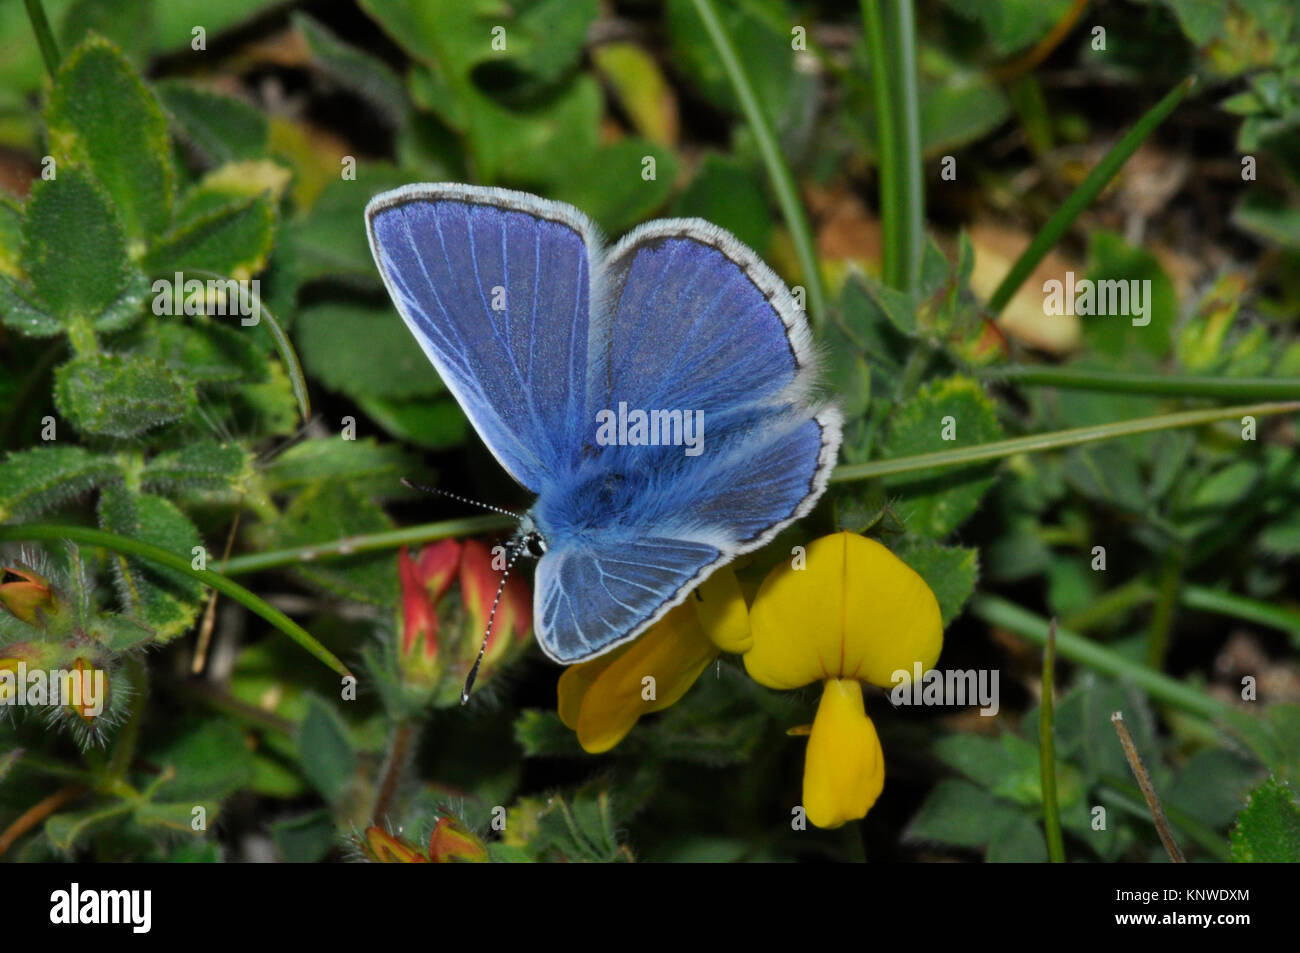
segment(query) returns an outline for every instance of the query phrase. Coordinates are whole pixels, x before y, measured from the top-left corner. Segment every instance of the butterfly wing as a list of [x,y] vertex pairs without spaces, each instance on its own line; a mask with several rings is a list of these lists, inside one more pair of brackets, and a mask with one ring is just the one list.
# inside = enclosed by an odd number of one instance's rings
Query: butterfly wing
[[[635,637],[663,616],[720,565],[761,546],[810,509],[825,488],[840,442],[840,418],[836,409],[810,403],[816,373],[806,320],[782,282],[756,255],[724,231],[700,220],[665,220],[637,228],[600,261],[595,284],[598,296],[592,322],[583,464],[537,505],[536,516],[550,546],[539,567],[534,608],[539,640],[549,656],[565,663],[596,656]],[[619,406],[703,413],[702,452],[690,457],[681,446],[596,446],[595,415]]]
[[576,424],[586,407],[591,256],[600,243],[596,228],[574,208],[518,192],[453,184],[411,185],[375,196],[365,209],[372,255],[401,316],[489,449],[518,482],[537,493],[578,453]]

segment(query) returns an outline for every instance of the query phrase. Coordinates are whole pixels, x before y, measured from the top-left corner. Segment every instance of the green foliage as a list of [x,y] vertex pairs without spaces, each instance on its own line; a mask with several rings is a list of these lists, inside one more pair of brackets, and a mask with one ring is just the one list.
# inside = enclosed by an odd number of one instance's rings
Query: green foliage
[[1271,777],[1251,793],[1249,802],[1239,815],[1230,838],[1231,859],[1236,862],[1272,862],[1293,863],[1300,862],[1300,810],[1295,795],[1287,785]]

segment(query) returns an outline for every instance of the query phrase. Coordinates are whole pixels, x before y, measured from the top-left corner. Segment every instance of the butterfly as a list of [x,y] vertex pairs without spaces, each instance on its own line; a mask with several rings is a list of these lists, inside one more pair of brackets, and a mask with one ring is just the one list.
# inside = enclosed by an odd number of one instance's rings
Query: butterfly
[[459,184],[415,184],[382,193],[370,200],[365,213],[371,253],[398,312],[489,450],[516,481],[537,496],[507,549],[539,558],[534,589],[534,628],[544,654],[565,665],[596,657],[634,639],[678,605],[719,566],[762,545],[810,510],[825,488],[840,444],[841,416],[835,407],[816,401],[817,373],[809,324],[783,281],[729,232],[697,218],[645,222],[609,248],[595,225],[575,207],[516,191]]

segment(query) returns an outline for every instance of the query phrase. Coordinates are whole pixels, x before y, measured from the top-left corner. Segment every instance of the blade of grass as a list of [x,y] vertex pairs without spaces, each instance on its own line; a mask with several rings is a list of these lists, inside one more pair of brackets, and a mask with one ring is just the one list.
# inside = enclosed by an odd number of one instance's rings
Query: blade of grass
[[261,617],[340,675],[351,676],[350,670],[323,645],[283,613],[243,587],[223,575],[207,569],[194,569],[189,558],[177,555],[152,544],[87,527],[46,524],[30,524],[0,527],[0,541],[55,541],[66,540],[102,548],[128,556],[134,556],[180,572],[220,592]]
[[[1058,628],[1056,637],[1059,656],[1109,676],[1128,679],[1154,698],[1187,712],[1212,720],[1224,715],[1232,710],[1229,706],[1212,698],[1201,690],[1149,668],[1097,643],[1064,628]],[[1046,645],[1049,633],[1049,624],[1047,620],[1003,598],[988,594],[978,594],[971,598],[971,611],[986,623],[1005,629],[1041,645]]]
[[1030,386],[1045,386],[1074,390],[1181,397],[1196,397],[1247,400],[1300,400],[1300,378],[1240,378],[1119,372],[1066,367],[1021,365],[979,369],[976,374],[987,379]]
[[997,316],[1051,248],[1055,246],[1081,212],[1091,203],[1142,143],[1185,97],[1195,84],[1195,77],[1189,77],[1177,85],[1137,122],[1090,172],[1083,181],[1051,217],[1012,266],[989,299],[987,309],[992,316]]
[[1045,833],[1050,860],[1054,863],[1064,863],[1066,859],[1060,821],[1056,782],[1056,763],[1054,741],[1054,680],[1056,637],[1057,632],[1056,621],[1054,617],[1050,622],[1048,635],[1044,649],[1042,675],[1042,697],[1040,707],[1040,764]]
[[1300,612],[1210,587],[1188,585],[1181,591],[1181,603],[1188,608],[1221,614],[1281,630],[1289,635],[1293,645],[1300,649]]
[[775,135],[733,43],[719,17],[713,0],[692,0],[695,7],[715,48],[753,134],[793,241],[808,294],[810,314],[814,324],[826,320],[828,301],[816,254],[812,233],[801,203],[796,183],[782,154]]
[[41,0],[25,0],[26,10],[30,21],[47,70],[53,79],[59,67],[61,59],[48,21]]
[[914,15],[912,0],[862,0],[861,6],[870,59],[873,98],[876,112],[882,234],[882,278],[887,285],[910,293],[916,289],[919,280],[923,240],[924,205]]
[[1048,450],[1125,436],[1198,425],[1245,416],[1263,416],[1300,410],[1300,402],[1245,405],[1186,411],[1020,437],[949,450],[838,467],[831,476],[831,482],[842,482],[931,469],[980,463],[1021,453]]
[[487,515],[425,524],[378,533],[346,537],[321,543],[234,557],[222,563],[222,572],[228,577],[333,556],[347,556],[361,553],[421,544],[445,538],[464,536],[512,527],[516,524],[514,520],[501,515]]

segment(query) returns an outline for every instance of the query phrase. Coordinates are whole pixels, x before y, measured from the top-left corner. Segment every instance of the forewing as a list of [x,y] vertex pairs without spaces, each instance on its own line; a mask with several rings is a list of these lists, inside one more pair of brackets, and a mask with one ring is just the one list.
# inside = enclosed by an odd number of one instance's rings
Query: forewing
[[522,193],[458,185],[416,185],[377,195],[367,207],[366,216],[372,253],[397,310],[489,449],[520,483],[537,493],[579,453],[587,386],[591,257],[599,242],[595,227],[573,208]]

